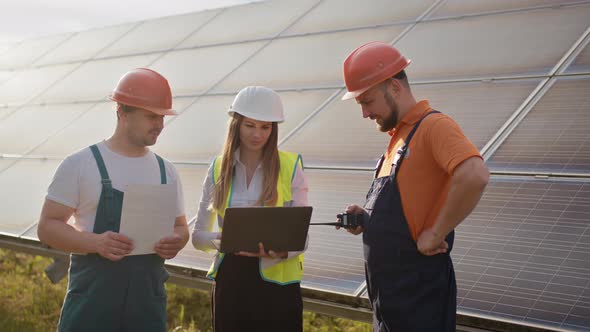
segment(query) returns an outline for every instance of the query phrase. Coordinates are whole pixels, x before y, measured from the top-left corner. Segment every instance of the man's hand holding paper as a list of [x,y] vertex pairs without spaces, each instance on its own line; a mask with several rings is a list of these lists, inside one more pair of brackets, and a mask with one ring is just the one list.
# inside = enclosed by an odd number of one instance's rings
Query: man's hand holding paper
[[170,259],[175,257],[180,250],[184,247],[185,243],[182,239],[180,235],[175,234],[169,236],[163,237],[155,246],[155,252],[161,257],[165,259]]
[[163,258],[173,258],[180,249],[182,241],[180,236],[174,233],[177,194],[175,186],[171,184],[162,184],[158,185],[130,185],[126,187],[123,201],[120,233],[125,235],[133,241],[134,248],[129,255],[136,255],[157,253]]

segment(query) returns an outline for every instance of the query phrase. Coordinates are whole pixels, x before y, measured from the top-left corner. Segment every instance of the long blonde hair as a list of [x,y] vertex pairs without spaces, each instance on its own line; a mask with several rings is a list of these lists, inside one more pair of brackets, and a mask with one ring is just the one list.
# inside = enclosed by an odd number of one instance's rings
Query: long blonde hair
[[[228,196],[234,173],[234,152],[240,147],[240,127],[245,117],[237,113],[233,113],[232,117],[228,122],[228,130],[222,153],[222,159],[220,173],[215,185],[211,202],[210,209],[218,211],[224,207]],[[280,165],[279,155],[277,146],[278,142],[278,126],[277,122],[272,122],[272,131],[263,149],[262,160],[262,167],[264,176],[263,181],[263,189],[259,198],[256,204],[261,205],[271,206],[275,205],[278,198],[277,187]]]

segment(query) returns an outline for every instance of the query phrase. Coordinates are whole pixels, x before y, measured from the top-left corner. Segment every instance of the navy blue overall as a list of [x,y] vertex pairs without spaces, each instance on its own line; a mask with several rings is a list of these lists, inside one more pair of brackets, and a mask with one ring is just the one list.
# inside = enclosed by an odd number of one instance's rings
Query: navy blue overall
[[407,221],[403,211],[397,179],[398,173],[411,140],[423,119],[429,115],[438,112],[434,111],[427,114],[415,124],[405,141],[404,147],[398,150],[390,176],[377,177],[384,159],[383,155],[376,169],[375,178],[367,195],[367,199],[364,207],[369,215],[365,223],[363,237],[365,260],[365,270],[369,296],[374,312],[373,331],[385,332],[400,331],[404,332],[419,331],[440,332],[455,331],[456,299],[456,284],[454,271],[449,254],[453,245],[454,231],[449,234],[446,239],[449,245],[448,253],[431,256],[424,256],[417,249],[416,243],[411,235]]
[[[117,262],[110,261],[97,254],[80,255],[72,253],[70,267],[69,284],[59,323],[58,332],[93,331],[99,332],[148,331],[166,332],[166,292],[163,284],[169,276],[164,267],[164,259],[155,254],[127,256]],[[93,232],[99,234],[109,231],[119,232],[121,213],[124,193],[113,188],[105,165],[97,146],[93,145],[91,149],[98,166],[102,181],[102,190],[97,210]],[[161,183],[166,185],[166,174],[163,160],[156,155],[160,167]]]

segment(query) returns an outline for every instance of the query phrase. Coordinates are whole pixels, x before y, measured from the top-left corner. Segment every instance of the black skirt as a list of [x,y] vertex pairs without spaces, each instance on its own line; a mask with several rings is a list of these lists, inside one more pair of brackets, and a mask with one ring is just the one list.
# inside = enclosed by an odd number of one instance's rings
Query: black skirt
[[250,331],[285,331],[302,332],[302,311],[303,307],[299,282],[287,285],[280,285],[262,280],[259,268],[259,259],[228,254],[224,256],[213,287],[212,302],[212,317],[215,332]]

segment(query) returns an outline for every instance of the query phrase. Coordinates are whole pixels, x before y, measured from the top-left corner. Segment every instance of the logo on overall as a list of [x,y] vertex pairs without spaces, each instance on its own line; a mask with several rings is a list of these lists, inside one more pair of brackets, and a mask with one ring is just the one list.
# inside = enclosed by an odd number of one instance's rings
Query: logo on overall
[[404,159],[408,159],[410,155],[410,149],[411,148],[407,147],[404,157]]

